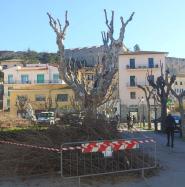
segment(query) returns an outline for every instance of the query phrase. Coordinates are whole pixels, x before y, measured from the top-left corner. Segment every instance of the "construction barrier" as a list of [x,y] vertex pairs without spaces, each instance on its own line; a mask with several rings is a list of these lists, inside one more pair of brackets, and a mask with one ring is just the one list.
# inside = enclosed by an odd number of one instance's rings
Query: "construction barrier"
[[7,144],[16,146],[21,147],[32,148],[36,149],[40,149],[50,151],[56,152],[60,153],[62,151],[60,149],[49,147],[40,146],[27,144],[15,142],[8,141],[0,140],[0,143],[3,144]]
[[94,141],[86,142],[82,142],[66,143],[61,146],[61,173],[62,177],[67,178],[74,178],[78,177],[91,176],[105,174],[122,172],[148,169],[156,167],[156,142],[151,138],[146,138],[142,139],[113,140],[115,141],[108,140]]

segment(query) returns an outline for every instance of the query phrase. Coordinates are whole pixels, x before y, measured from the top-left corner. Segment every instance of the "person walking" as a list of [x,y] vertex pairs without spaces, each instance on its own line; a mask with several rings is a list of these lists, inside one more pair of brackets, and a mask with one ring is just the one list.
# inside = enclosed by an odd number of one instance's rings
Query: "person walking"
[[136,118],[133,114],[132,121],[132,127],[134,127],[136,122]]
[[131,118],[129,114],[127,114],[127,125],[129,131],[131,127]]
[[165,121],[166,129],[167,138],[167,142],[166,146],[168,146],[169,148],[170,144],[170,139],[171,141],[171,146],[173,149],[174,145],[174,135],[175,125],[175,121],[171,114],[168,114]]

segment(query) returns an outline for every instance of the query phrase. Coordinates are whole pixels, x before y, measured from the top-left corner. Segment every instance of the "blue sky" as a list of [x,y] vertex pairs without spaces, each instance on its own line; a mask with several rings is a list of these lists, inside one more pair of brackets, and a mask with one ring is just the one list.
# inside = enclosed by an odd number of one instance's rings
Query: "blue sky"
[[72,48],[96,45],[102,45],[101,35],[101,31],[106,30],[104,14],[103,9],[106,8],[110,17],[111,10],[115,10],[115,38],[120,30],[120,21],[119,17],[123,16],[126,20],[132,12],[135,11],[135,15],[133,21],[128,26],[126,30],[124,43],[128,48],[132,49],[135,44],[139,44],[142,50],[146,50],[165,51],[169,52],[169,56],[185,57],[185,4],[185,0],[102,0],[20,0],[0,0],[0,5],[1,9],[0,14],[0,50],[12,50],[16,51],[29,49],[37,51],[56,52],[57,48],[55,41],[55,35],[49,25],[46,13],[48,11],[54,16],[59,18],[63,24],[65,10],[68,10],[69,14],[70,27],[68,29],[65,42],[65,48]]

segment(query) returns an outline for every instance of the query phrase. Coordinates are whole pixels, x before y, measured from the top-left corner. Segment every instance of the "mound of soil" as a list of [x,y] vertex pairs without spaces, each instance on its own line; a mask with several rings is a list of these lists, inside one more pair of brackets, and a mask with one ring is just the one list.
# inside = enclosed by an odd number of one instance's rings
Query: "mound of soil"
[[[0,131],[0,140],[27,144],[46,147],[57,148],[59,149],[62,144],[68,142],[84,141],[106,139],[114,139],[119,138],[119,134],[117,131],[116,125],[109,124],[102,120],[84,119],[83,125],[79,125],[79,124],[71,126],[69,125],[60,124],[56,126],[51,126],[46,129],[25,129],[17,131]],[[45,150],[13,145],[4,144],[0,144],[0,175],[6,176],[25,175],[41,174],[46,173],[55,172],[60,170],[60,154],[55,152]]]

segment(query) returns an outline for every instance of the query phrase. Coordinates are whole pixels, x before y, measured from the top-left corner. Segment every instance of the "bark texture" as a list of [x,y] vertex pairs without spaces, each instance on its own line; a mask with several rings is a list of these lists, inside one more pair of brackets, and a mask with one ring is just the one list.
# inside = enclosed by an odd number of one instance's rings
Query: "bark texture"
[[165,129],[165,121],[167,114],[167,100],[169,95],[172,88],[173,83],[175,82],[176,76],[174,75],[170,76],[170,73],[168,69],[164,72],[163,69],[163,64],[160,63],[161,73],[162,74],[158,77],[157,77],[156,81],[154,81],[152,73],[152,70],[150,75],[149,73],[147,77],[149,83],[153,88],[157,90],[157,95],[159,96],[161,105],[161,126],[163,132]]
[[104,55],[101,61],[96,63],[95,70],[94,80],[93,85],[90,89],[87,89],[85,78],[79,80],[78,76],[78,67],[70,60],[65,60],[64,45],[64,41],[66,33],[69,23],[67,16],[67,10],[65,16],[65,23],[63,29],[60,22],[57,18],[56,21],[48,12],[47,14],[49,18],[49,22],[51,27],[56,35],[56,43],[57,43],[60,55],[60,61],[59,70],[62,81],[63,80],[72,88],[75,94],[75,99],[81,102],[83,110],[91,115],[96,113],[97,108],[109,100],[111,96],[115,90],[117,85],[112,82],[113,79],[118,69],[118,57],[119,53],[123,48],[123,41],[126,27],[128,23],[132,20],[134,13],[132,13],[128,20],[125,23],[122,16],[120,19],[121,21],[121,26],[119,35],[119,39],[114,39],[114,23],[113,25],[114,19],[114,11],[112,11],[111,21],[109,23],[106,10],[104,10],[105,15],[106,23],[108,30],[107,32],[102,32],[102,36],[104,51]]
[[185,117],[184,114],[185,116],[184,112],[185,114],[183,103],[183,99],[185,95],[185,91],[184,91],[179,94],[178,94],[172,89],[171,88],[171,93],[175,96],[178,101],[179,105],[179,110],[181,118],[181,124],[182,136],[185,137]]
[[148,117],[147,115],[148,121],[148,128],[151,129],[151,109],[150,100],[153,94],[153,87],[152,89],[148,86],[144,86],[138,85],[138,89],[139,87],[144,92],[147,105],[148,112],[147,113]]

